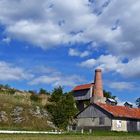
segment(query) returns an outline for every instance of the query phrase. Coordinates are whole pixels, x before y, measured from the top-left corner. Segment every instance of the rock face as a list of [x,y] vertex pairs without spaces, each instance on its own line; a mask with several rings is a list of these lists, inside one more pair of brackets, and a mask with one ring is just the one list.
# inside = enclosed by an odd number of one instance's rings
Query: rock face
[[[44,107],[46,104],[47,100],[47,96],[43,95],[44,96],[41,96],[39,101],[32,101],[30,97],[30,93],[23,92],[19,91],[16,90],[14,94],[10,94],[9,91],[10,90],[0,90],[1,91],[0,96],[0,127],[11,129],[37,130],[51,130],[55,127],[52,122],[48,121],[50,120],[50,116],[49,116],[47,111]],[[45,100],[44,98],[45,96]]]
[[36,106],[35,109],[29,109],[30,114],[35,117],[41,118],[48,117],[48,112],[44,109],[42,109],[38,106]]
[[13,111],[12,111],[10,115],[11,115],[12,118],[14,123],[20,123],[24,121],[25,120],[22,116],[23,108],[18,106],[16,106]]
[[0,111],[0,122],[7,122],[8,120],[7,113],[4,111]]

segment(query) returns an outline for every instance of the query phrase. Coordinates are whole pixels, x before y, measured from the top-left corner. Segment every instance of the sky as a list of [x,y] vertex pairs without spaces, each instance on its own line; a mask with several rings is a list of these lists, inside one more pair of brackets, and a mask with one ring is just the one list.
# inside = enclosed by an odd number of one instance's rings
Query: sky
[[134,103],[137,98],[140,97],[140,20],[139,16],[140,10],[140,0],[68,0],[46,0],[0,0],[0,84],[8,84],[13,87],[22,90],[39,90],[40,88],[44,88],[49,91],[60,85],[64,88],[65,91],[70,91],[75,85],[93,82],[94,76],[94,72],[96,68],[102,68],[103,80],[104,89],[111,92],[116,96],[120,102],[129,101]]

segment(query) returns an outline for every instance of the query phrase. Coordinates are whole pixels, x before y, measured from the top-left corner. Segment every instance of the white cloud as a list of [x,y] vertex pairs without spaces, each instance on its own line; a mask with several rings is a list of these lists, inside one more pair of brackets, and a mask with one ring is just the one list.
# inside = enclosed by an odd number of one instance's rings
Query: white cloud
[[90,68],[94,67],[96,63],[96,60],[94,59],[89,59],[85,61],[83,61],[80,65],[80,66]]
[[82,67],[91,68],[95,68],[99,67],[103,69],[103,70],[107,72],[109,71],[113,71],[118,73],[124,76],[129,77],[140,77],[140,57],[128,60],[128,62],[126,63],[122,62],[124,61],[118,57],[110,55],[101,55],[99,58],[95,59],[89,59],[80,63],[79,65]]
[[11,38],[7,37],[5,38],[4,39],[3,37],[2,42],[9,44],[11,42]]
[[72,87],[78,84],[79,84],[79,83],[84,81],[84,78],[80,77],[82,76],[74,75],[65,75],[60,72],[56,71],[50,71],[52,72],[45,73],[43,74],[42,72],[41,76],[37,76],[30,81],[29,84],[31,85],[46,84],[48,85],[49,84],[53,86],[60,86],[58,85],[62,86],[65,86]]
[[90,55],[90,52],[88,51],[84,51],[82,52],[78,50],[70,48],[69,51],[69,55],[72,56],[78,56],[82,58]]
[[[103,42],[110,44],[109,50],[113,53],[127,57],[134,57],[139,56],[140,49],[139,48],[140,40],[139,29],[140,22],[139,18],[140,6],[140,1],[125,0],[121,1],[115,0],[95,0],[90,2],[89,0],[66,0],[63,2],[60,0],[45,0],[39,1],[31,0],[27,4],[27,1],[23,0],[18,1],[16,0],[0,0],[0,20],[1,24],[5,25],[6,31],[12,38],[16,38],[27,41],[45,49],[56,46],[60,44],[79,42],[84,42],[86,43],[90,41]],[[112,26],[114,29],[112,30]],[[135,55],[132,54],[135,53]]]
[[[81,65],[91,67],[91,62],[94,67],[96,62],[100,66],[107,69],[116,71],[122,74],[133,76],[140,75],[139,68],[135,66],[137,65],[139,66],[140,46],[139,48],[140,40],[140,21],[139,17],[140,9],[140,1],[125,0],[121,1],[117,0],[94,0],[90,2],[87,0],[66,0],[63,2],[60,0],[47,0],[38,1],[32,0],[28,1],[24,0],[16,1],[18,0],[0,0],[0,23],[6,27],[4,32],[7,36],[7,38],[15,38],[26,41],[44,49],[53,48],[51,47],[61,46],[61,44],[78,43],[76,42],[85,43],[92,42],[96,42],[96,48],[98,43],[104,42],[109,54],[107,58],[101,55],[97,62],[96,60],[92,59],[82,63]],[[69,51],[70,55],[83,57],[88,56],[89,49],[88,51],[86,47],[85,51],[81,52],[74,49]],[[124,58],[128,58],[129,62],[125,64],[121,61],[119,57]],[[135,71],[132,70],[131,65],[135,67]]]
[[110,82],[109,86],[111,86],[109,87],[117,90],[131,90],[135,88],[134,84],[129,82],[124,82],[120,81],[122,82]]
[[50,67],[40,66],[29,69],[31,70],[26,70],[22,68],[16,66],[10,63],[7,63],[3,61],[0,61],[0,81],[20,81],[27,80],[29,85],[34,85],[45,84],[55,86],[60,86],[58,85],[72,87],[80,83],[85,81],[83,77],[76,75],[67,75],[63,74],[60,72]]
[[[92,3],[88,0],[66,0],[63,2],[60,0],[45,0],[39,1],[31,0],[27,4],[27,1],[23,0],[18,1],[16,0],[0,0],[0,20],[2,25],[3,23],[6,27],[6,33],[12,37],[27,41],[43,48],[49,48],[60,44],[79,42],[84,42],[86,43],[90,41],[105,42],[111,45],[109,49],[113,52],[119,55],[124,55],[128,57],[133,56],[132,52],[135,52],[135,55],[139,56],[139,48],[140,38],[139,33],[140,27],[139,29],[140,22],[139,18],[140,6],[140,1],[125,0],[121,1],[115,0],[102,0],[98,1],[96,0],[92,1]],[[114,29],[112,30],[112,26]]]
[[0,62],[0,80],[2,81],[17,80],[22,80],[31,79],[29,78],[33,77],[33,75],[28,73],[23,69],[19,67],[15,67],[14,65],[1,61]]
[[80,66],[90,68],[95,67],[99,67],[103,69],[104,70],[105,68],[106,71],[117,70],[117,69],[121,63],[117,58],[117,57],[110,55],[101,55],[99,58],[95,59],[89,59],[85,61],[83,61],[80,65]]

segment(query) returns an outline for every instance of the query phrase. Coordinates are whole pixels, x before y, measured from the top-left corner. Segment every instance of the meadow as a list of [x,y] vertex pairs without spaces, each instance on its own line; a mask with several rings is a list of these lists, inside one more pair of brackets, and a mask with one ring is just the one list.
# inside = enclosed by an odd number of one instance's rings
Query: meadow
[[140,140],[140,133],[116,133],[112,132],[106,133],[101,133],[103,132],[100,133],[96,132],[98,133],[90,134],[69,134],[53,135],[36,134],[0,134],[0,140]]

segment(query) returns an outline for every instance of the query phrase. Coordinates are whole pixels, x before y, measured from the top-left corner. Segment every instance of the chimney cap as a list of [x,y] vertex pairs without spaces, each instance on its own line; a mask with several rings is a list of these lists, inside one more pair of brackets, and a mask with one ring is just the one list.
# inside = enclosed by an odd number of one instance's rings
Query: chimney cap
[[95,70],[95,72],[101,72],[102,70],[98,68],[98,69]]

